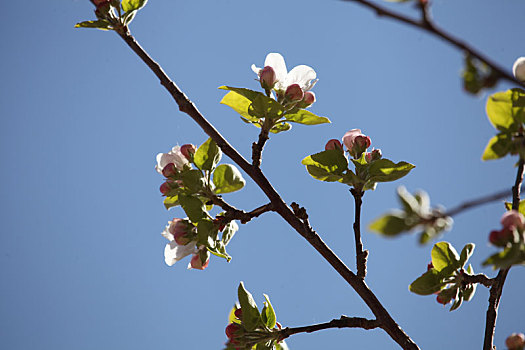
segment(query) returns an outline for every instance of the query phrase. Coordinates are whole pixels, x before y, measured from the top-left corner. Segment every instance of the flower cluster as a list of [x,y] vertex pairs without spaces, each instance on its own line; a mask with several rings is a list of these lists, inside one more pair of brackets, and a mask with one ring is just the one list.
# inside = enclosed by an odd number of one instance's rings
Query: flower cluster
[[342,139],[343,143],[336,139],[332,139],[327,142],[325,146],[325,150],[339,150],[343,153],[343,144],[345,145],[350,155],[355,159],[359,159],[365,151],[365,159],[368,163],[382,158],[382,153],[380,149],[373,149],[369,152],[366,151],[371,144],[371,140],[370,137],[363,134],[360,129],[353,129],[344,134]]
[[505,343],[509,350],[523,350],[525,346],[525,335],[522,333],[513,333],[506,339]]
[[510,210],[503,214],[501,219],[502,229],[498,230],[494,230],[490,232],[489,237],[489,241],[494,245],[500,247],[504,247],[508,244],[513,242],[515,237],[523,233],[525,226],[525,218],[522,214],[515,210]]
[[289,73],[287,70],[284,58],[280,53],[269,53],[266,57],[263,69],[258,67],[253,64],[251,68],[257,75],[263,89],[268,93],[272,90],[276,91],[278,101],[286,104],[293,103],[302,108],[312,105],[315,101],[315,95],[311,90],[317,81],[316,77],[316,73],[311,67],[304,65],[295,66]]
[[171,266],[176,262],[193,253],[190,263],[188,265],[188,269],[196,269],[203,270],[208,266],[210,255],[206,248],[204,246],[196,247],[197,240],[196,242],[197,235],[196,228],[188,219],[174,218],[173,220],[168,222],[168,224],[161,235],[170,241],[166,245],[164,254],[166,265]]
[[174,177],[180,172],[191,167],[189,162],[192,160],[196,150],[196,146],[189,144],[184,144],[186,145],[173,147],[172,150],[167,153],[159,153],[156,158],[157,162],[156,171],[168,179],[160,187],[160,191],[163,195],[167,195],[174,189],[178,188],[181,184],[180,180],[175,180]]

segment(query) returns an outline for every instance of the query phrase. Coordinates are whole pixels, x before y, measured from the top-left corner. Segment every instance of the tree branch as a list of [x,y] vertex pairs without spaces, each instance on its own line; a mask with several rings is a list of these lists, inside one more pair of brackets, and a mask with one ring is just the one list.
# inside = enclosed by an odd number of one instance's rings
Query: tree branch
[[361,278],[357,277],[322,240],[316,232],[298,217],[294,213],[286,204],[264,175],[259,167],[252,166],[224,138],[203,116],[173,81],[167,76],[158,63],[149,56],[129,32],[129,28],[125,27],[117,32],[130,48],[137,54],[159,79],[161,84],[167,89],[178,105],[180,111],[189,115],[201,128],[207,134],[212,138],[225,154],[233,160],[239,167],[245,171],[266,195],[272,204],[275,211],[292,227],[312,245],[339,274],[359,295],[371,310],[390,337],[404,349],[419,349],[409,336],[405,333],[393,319],[374,294],[368,287]]
[[245,212],[244,210],[240,210],[232,206],[226,202],[219,196],[214,196],[212,200],[212,204],[220,206],[226,212],[223,217],[228,221],[235,220],[240,220],[241,224],[246,224],[254,218],[259,216],[266,212],[274,210],[272,203],[269,203],[259,207],[249,212]]
[[[493,350],[493,341],[495,330],[498,309],[503,287],[508,273],[511,267],[502,270],[501,268],[494,280],[494,283],[490,290],[487,313],[486,314],[486,321],[484,341],[484,350]],[[518,169],[514,186],[512,188],[513,196],[512,209],[519,210],[520,194],[521,185],[523,180],[524,166],[525,163],[523,159],[520,159],[518,165]]]
[[494,279],[488,278],[486,275],[482,274],[471,275],[464,273],[462,276],[462,280],[464,284],[465,285],[478,283],[484,285],[485,287],[490,288],[494,283]]
[[332,328],[360,328],[368,330],[373,329],[380,327],[380,323],[376,320],[371,320],[357,317],[353,317],[341,316],[341,319],[334,319],[329,322],[323,323],[300,327],[289,328],[285,328],[280,331],[280,339],[285,339],[292,335],[300,333],[310,333],[315,332],[321,330]]
[[[353,2],[374,10],[378,16],[383,16],[394,19],[398,21],[420,29],[440,38],[453,46],[466,52],[491,68],[499,77],[524,88],[525,88],[525,82],[521,82],[515,78],[512,74],[497,64],[488,57],[466,43],[437,27],[430,19],[426,12],[421,20],[416,20],[409,17],[389,10],[373,3],[367,0],[341,0],[347,2]],[[426,8],[425,12],[429,10]]]
[[478,206],[492,202],[500,200],[513,195],[513,190],[503,190],[503,191],[477,198],[472,200],[466,201],[459,205],[445,212],[442,216],[453,216],[458,214],[464,211],[472,208]]
[[354,198],[355,204],[355,215],[353,227],[355,239],[356,251],[356,261],[357,277],[364,279],[366,275],[366,266],[368,254],[368,250],[364,250],[361,238],[360,225],[361,209],[362,203],[362,199],[364,192],[352,188],[350,191]]

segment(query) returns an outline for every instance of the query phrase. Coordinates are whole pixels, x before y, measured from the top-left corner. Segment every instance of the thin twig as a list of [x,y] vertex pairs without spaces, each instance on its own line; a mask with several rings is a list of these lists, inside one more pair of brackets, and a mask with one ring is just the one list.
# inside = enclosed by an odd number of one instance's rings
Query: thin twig
[[[503,286],[510,268],[500,269],[494,280],[494,283],[490,290],[487,313],[486,314],[486,321],[484,341],[484,350],[493,350],[493,341],[497,317],[498,308],[502,292]],[[524,166],[525,162],[521,158],[518,164],[518,169],[514,186],[512,188],[513,194],[512,209],[519,210],[520,194],[521,185],[523,180]]]
[[492,279],[483,274],[470,275],[466,273],[462,275],[462,278],[464,285],[479,283],[488,288],[490,288],[494,283],[494,279]]
[[362,203],[362,199],[364,192],[352,188],[350,191],[354,198],[355,204],[355,215],[353,227],[355,239],[356,253],[356,261],[357,277],[364,279],[366,275],[366,265],[367,261],[368,251],[363,249],[363,246],[361,237],[360,226],[361,209]]
[[227,221],[236,220],[240,220],[241,224],[246,224],[254,218],[259,216],[268,211],[273,211],[273,207],[272,202],[259,207],[249,212],[244,211],[236,208],[232,206],[226,202],[219,196],[214,196],[211,202],[215,205],[217,205],[227,212],[223,216]]
[[513,190],[504,190],[496,193],[477,198],[472,200],[466,201],[459,205],[445,212],[442,216],[453,216],[458,214],[468,209],[485,204],[496,201],[501,200],[505,198],[513,195]]
[[525,82],[521,82],[505,69],[497,64],[488,57],[466,43],[439,28],[427,17],[421,20],[416,20],[402,14],[400,14],[377,5],[367,0],[343,0],[341,1],[358,3],[375,11],[378,16],[383,16],[388,17],[423,30],[440,38],[452,45],[466,52],[491,68],[499,77],[524,88],[525,88]]
[[379,321],[356,317],[341,316],[341,319],[334,319],[329,322],[323,323],[300,327],[289,328],[285,328],[280,331],[280,339],[285,339],[292,335],[299,333],[310,333],[315,332],[321,330],[333,328],[360,328],[368,330],[373,329],[380,327]]
[[309,242],[356,292],[368,306],[381,324],[381,328],[385,330],[393,340],[404,349],[420,349],[410,337],[404,332],[361,278],[357,277],[326,244],[314,230],[297,217],[291,209],[286,204],[264,175],[259,167],[255,167],[248,163],[244,157],[226,141],[222,135],[210,124],[172,80],[167,76],[158,63],[149,56],[130,33],[128,29],[117,32],[126,43],[145,63],[159,79],[161,83],[168,91],[179,106],[179,110],[189,115],[201,128],[207,134],[213,139],[221,150],[244,171],[245,171],[266,195],[272,204],[275,211],[292,227]]

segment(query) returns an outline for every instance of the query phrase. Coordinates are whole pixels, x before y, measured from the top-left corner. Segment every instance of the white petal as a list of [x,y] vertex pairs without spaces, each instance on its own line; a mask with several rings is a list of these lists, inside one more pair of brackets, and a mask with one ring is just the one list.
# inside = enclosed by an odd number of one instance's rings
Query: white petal
[[269,53],[266,57],[265,62],[265,66],[270,66],[274,69],[276,76],[277,81],[284,81],[287,75],[287,70],[286,66],[285,61],[282,55],[278,53]]
[[293,84],[299,84],[304,91],[306,91],[312,88],[316,81],[316,73],[311,67],[304,65],[300,65],[293,68],[287,75],[284,81],[284,85],[287,87]]
[[161,235],[170,241],[174,241],[174,236],[169,231],[169,223],[162,232]]
[[179,245],[174,241],[173,241],[166,245],[164,253],[165,261],[168,266],[172,266],[176,262],[187,256],[196,252],[195,241],[191,242],[186,245]]
[[257,74],[258,78],[260,76],[260,72],[262,69],[263,68],[256,67],[255,64],[252,64],[251,68],[253,72]]

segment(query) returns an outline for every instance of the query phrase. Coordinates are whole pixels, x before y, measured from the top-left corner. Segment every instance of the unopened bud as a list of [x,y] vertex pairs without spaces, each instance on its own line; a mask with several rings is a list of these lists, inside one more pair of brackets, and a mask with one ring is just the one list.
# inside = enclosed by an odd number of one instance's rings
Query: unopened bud
[[381,159],[382,155],[381,150],[379,149],[373,149],[372,152],[366,152],[365,157],[366,161],[369,163],[376,160]]
[[525,335],[522,333],[513,333],[506,339],[505,343],[509,350],[522,350],[525,346]]
[[353,129],[344,134],[342,141],[347,148],[350,154],[355,158],[359,158],[366,149],[371,145],[371,141],[370,137],[366,136],[367,135],[362,134],[360,129]]
[[490,232],[489,237],[489,242],[494,245],[500,247],[505,247],[510,240],[512,239],[513,235],[511,230],[504,228],[501,230],[494,230]]
[[166,195],[170,190],[171,192],[171,187],[169,183],[167,182],[163,182],[165,183],[161,184],[160,188],[160,192],[164,195]]
[[332,139],[328,141],[325,146],[325,150],[340,150],[342,153],[343,151],[343,147],[340,141],[336,139]]
[[235,317],[239,319],[243,318],[242,317],[242,309],[240,308],[238,309],[236,309],[234,313]]
[[260,74],[259,79],[262,87],[266,90],[272,90],[275,85],[277,81],[276,76],[275,70],[270,66],[265,66],[260,72]]
[[304,94],[303,101],[306,106],[309,106],[313,104],[316,100],[315,94],[314,93],[310,91],[305,91]]
[[190,161],[192,161],[194,155],[196,151],[196,146],[191,144],[186,144],[182,146],[181,146],[180,150],[184,157]]
[[229,323],[225,330],[225,332],[226,334],[229,339],[234,339],[241,328],[242,327],[238,324],[234,323]]
[[175,218],[169,223],[168,230],[174,237],[175,242],[180,245],[186,245],[194,239],[194,234],[193,230],[194,226],[187,220],[179,218]]
[[162,174],[167,178],[173,176],[177,174],[177,170],[174,164],[172,163],[168,163],[162,170]]
[[288,87],[285,92],[285,97],[290,101],[300,101],[304,98],[304,93],[302,89],[299,85],[300,84],[293,84],[289,86]]
[[437,295],[436,300],[439,303],[445,305],[449,303],[450,301],[451,300],[446,301],[439,295]]
[[525,225],[525,218],[522,214],[515,210],[510,210],[503,214],[502,218],[501,219],[501,223],[504,228],[511,229],[516,228],[523,229]]
[[203,270],[208,266],[209,262],[210,255],[208,251],[204,248],[205,249],[202,249],[197,253],[193,255],[190,264],[189,268],[201,270]]
[[98,6],[106,3],[110,3],[112,1],[110,0],[91,0],[94,5],[98,7]]
[[513,66],[513,73],[516,79],[520,81],[525,82],[525,57],[519,57],[515,62]]

